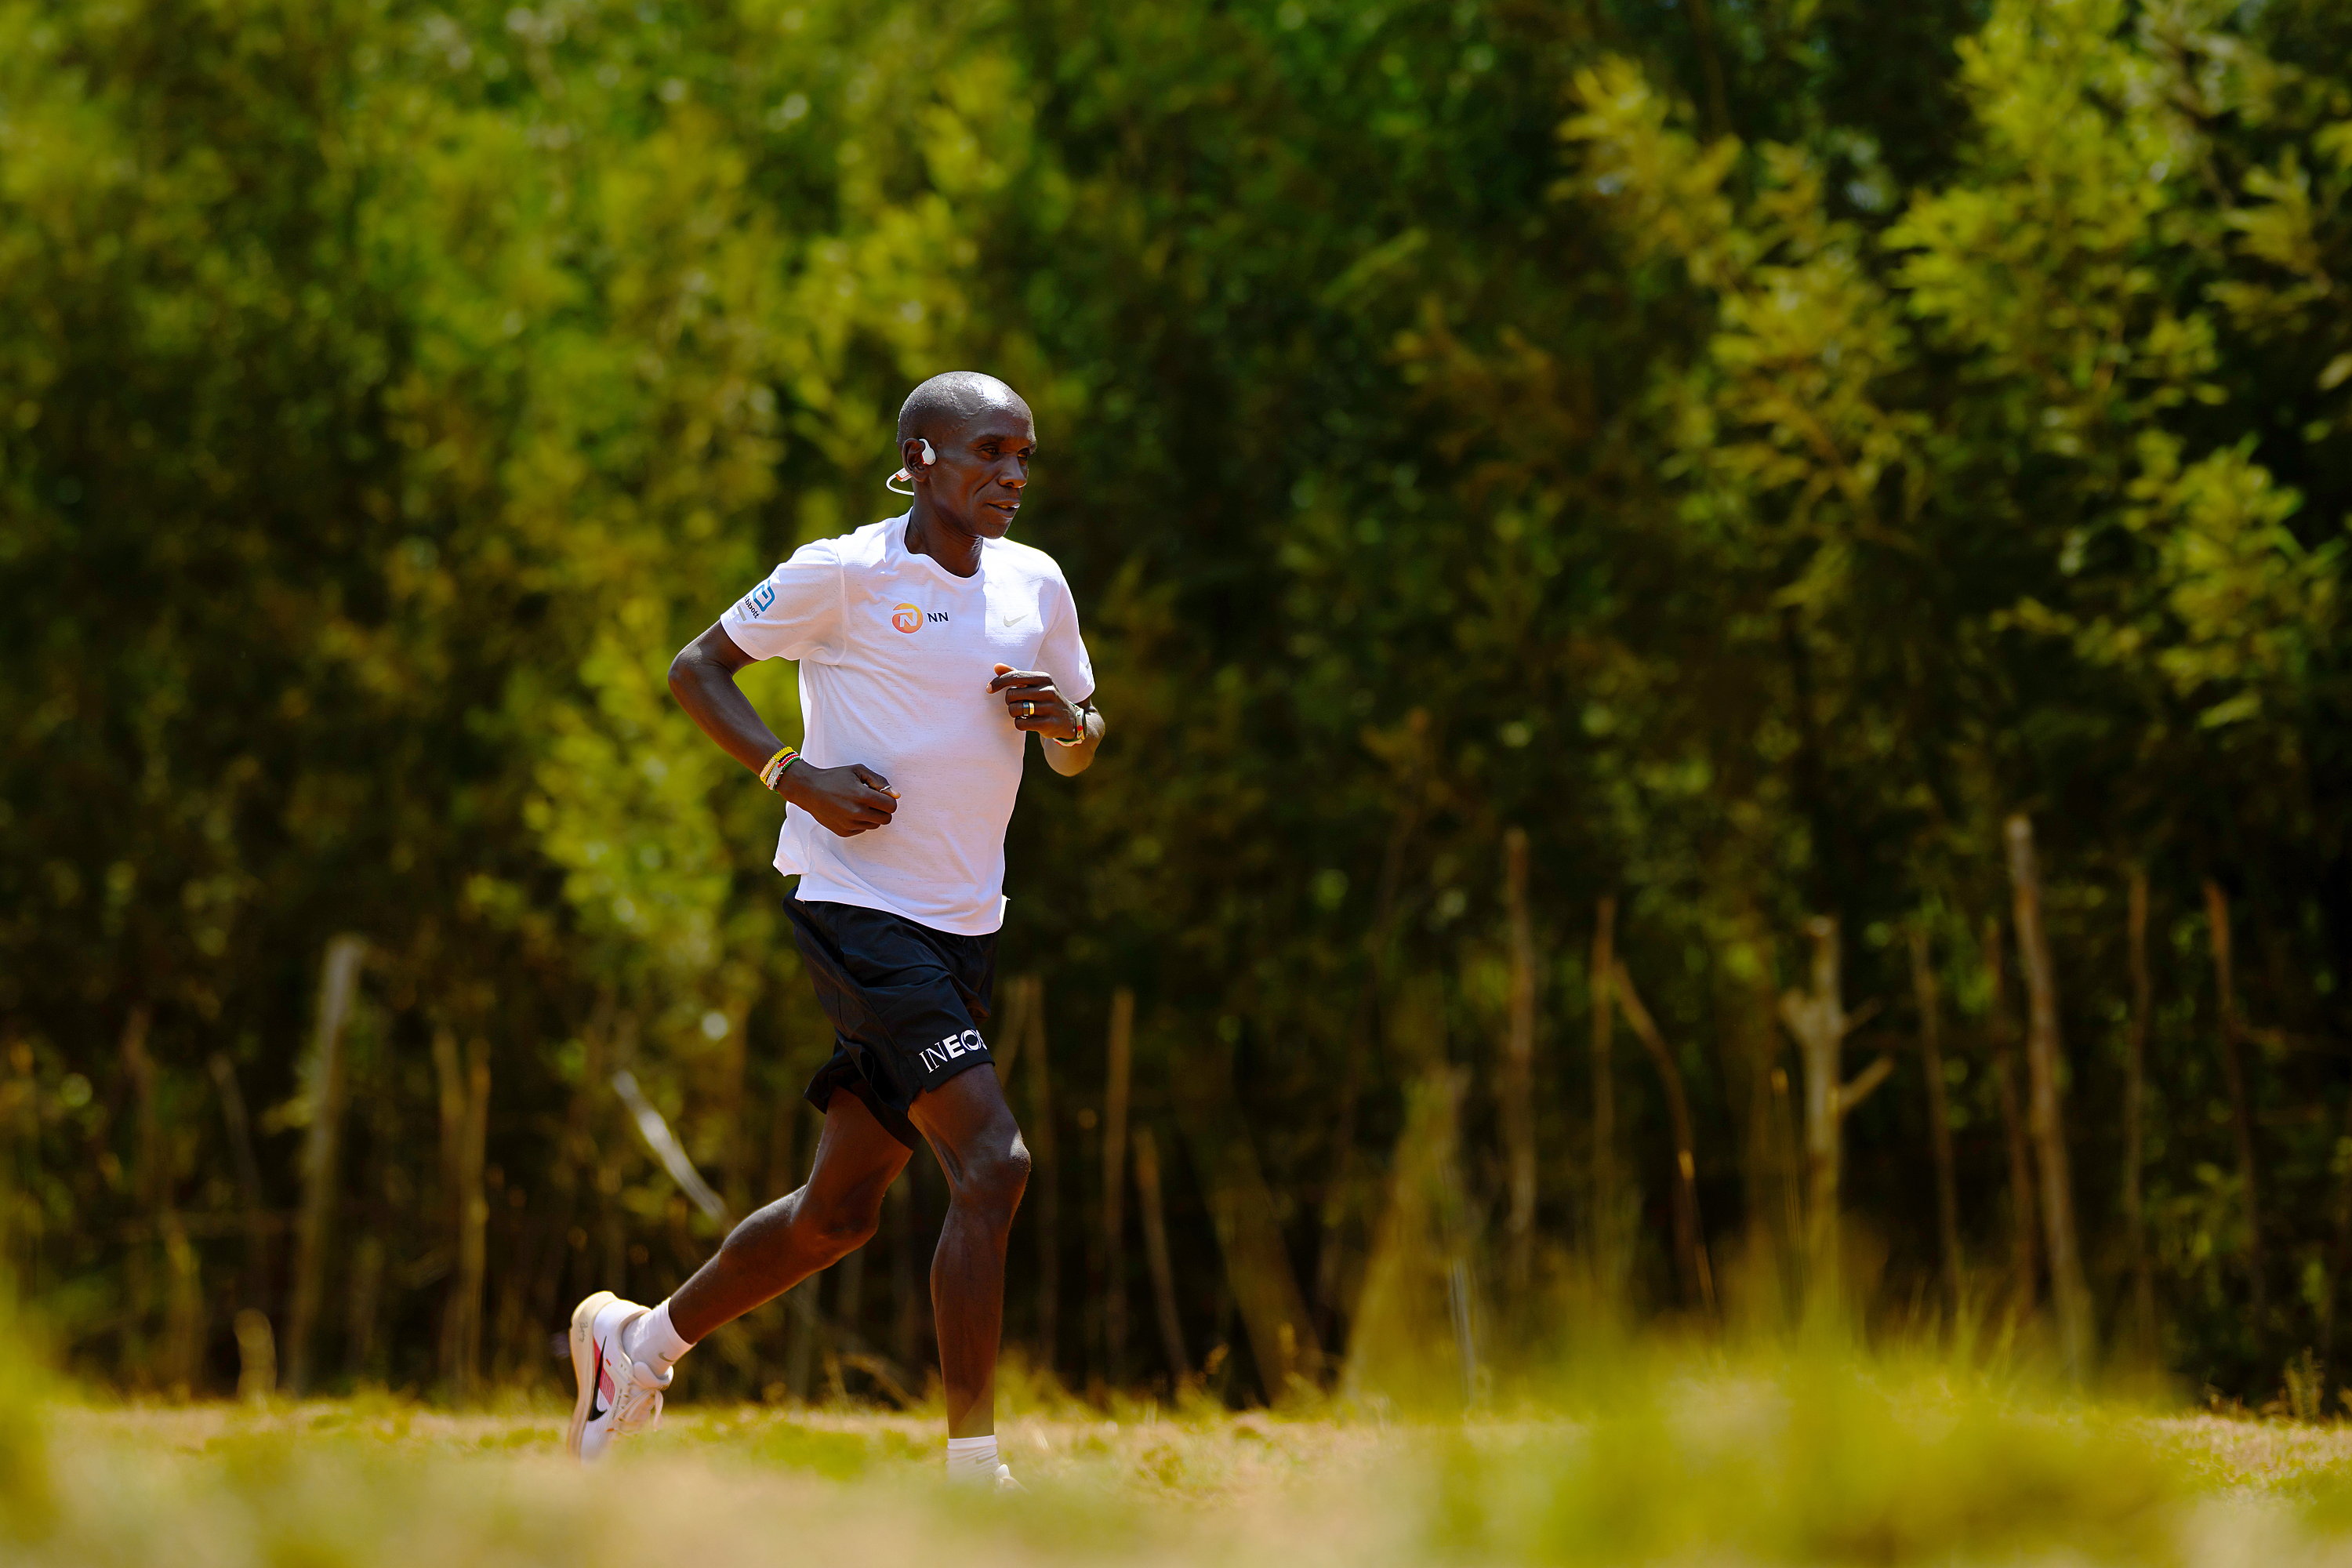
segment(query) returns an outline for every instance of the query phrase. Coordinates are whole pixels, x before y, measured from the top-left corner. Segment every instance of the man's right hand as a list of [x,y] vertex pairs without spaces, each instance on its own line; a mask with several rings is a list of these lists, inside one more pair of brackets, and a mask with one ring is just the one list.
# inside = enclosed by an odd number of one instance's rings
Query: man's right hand
[[784,794],[789,804],[803,809],[835,836],[850,837],[888,825],[898,801],[885,777],[862,764],[819,768],[797,757],[787,768]]

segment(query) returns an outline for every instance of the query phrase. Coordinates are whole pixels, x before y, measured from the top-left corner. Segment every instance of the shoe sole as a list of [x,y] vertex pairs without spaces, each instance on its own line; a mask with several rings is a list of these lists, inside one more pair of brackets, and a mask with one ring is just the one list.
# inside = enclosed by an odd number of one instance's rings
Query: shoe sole
[[576,1461],[581,1458],[582,1441],[599,1377],[599,1358],[593,1337],[594,1318],[607,1305],[618,1300],[613,1291],[602,1290],[586,1297],[574,1308],[570,1325],[570,1349],[578,1391],[566,1440],[567,1453]]

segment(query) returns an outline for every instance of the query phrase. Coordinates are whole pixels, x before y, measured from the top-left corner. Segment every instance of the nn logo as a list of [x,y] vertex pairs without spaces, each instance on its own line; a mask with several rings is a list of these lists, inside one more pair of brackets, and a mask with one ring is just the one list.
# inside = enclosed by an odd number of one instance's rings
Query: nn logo
[[926,612],[914,604],[900,604],[893,608],[890,621],[895,629],[903,634],[912,634],[927,624],[947,623],[950,617],[944,612]]
[[967,1029],[960,1034],[949,1036],[933,1045],[923,1048],[920,1054],[925,1070],[944,1066],[951,1059],[972,1054],[985,1054],[988,1049],[977,1030]]

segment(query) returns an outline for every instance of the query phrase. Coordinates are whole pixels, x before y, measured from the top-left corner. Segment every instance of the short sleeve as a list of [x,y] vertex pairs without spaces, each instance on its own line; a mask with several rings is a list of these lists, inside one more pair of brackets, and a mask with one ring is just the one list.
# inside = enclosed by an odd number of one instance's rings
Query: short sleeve
[[1097,684],[1090,659],[1080,632],[1075,600],[1066,583],[1057,575],[1050,579],[1045,597],[1047,603],[1046,626],[1038,658],[1040,668],[1054,677],[1057,687],[1073,703],[1090,700]]
[[723,614],[719,621],[730,640],[753,658],[814,659],[821,664],[837,662],[844,649],[844,586],[836,541],[825,540],[803,545]]

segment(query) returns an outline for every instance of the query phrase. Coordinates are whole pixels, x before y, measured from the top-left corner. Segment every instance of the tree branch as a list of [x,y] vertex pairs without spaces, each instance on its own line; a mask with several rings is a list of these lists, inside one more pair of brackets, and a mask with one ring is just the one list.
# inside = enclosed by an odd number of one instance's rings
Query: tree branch
[[1895,1064],[1892,1056],[1882,1055],[1853,1079],[1841,1086],[1837,1092],[1836,1113],[1842,1117],[1853,1110],[1885,1080],[1892,1071]]

